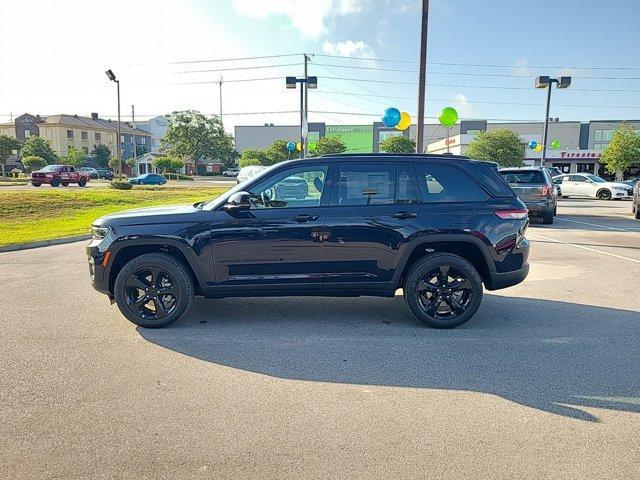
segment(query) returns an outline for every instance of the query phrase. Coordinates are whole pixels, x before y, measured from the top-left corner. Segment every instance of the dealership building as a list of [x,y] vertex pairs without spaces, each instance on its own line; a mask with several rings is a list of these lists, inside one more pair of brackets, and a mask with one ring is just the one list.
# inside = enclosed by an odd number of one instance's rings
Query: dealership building
[[[599,159],[602,151],[611,140],[614,130],[621,124],[623,120],[601,120],[586,122],[560,121],[556,120],[549,123],[548,143],[559,139],[560,149],[547,148],[545,165],[558,167],[565,173],[587,172],[602,173]],[[446,128],[438,124],[425,124],[423,151],[436,154],[446,153],[465,154],[470,143],[478,132],[506,128],[516,131],[524,142],[535,141],[542,144],[543,122],[517,123],[490,122],[483,120],[465,120],[458,123],[447,132]],[[379,143],[391,136],[403,135],[415,140],[417,136],[417,125],[413,125],[405,131],[399,131],[394,128],[389,128],[380,122],[370,124],[356,125],[330,125],[323,123],[309,123],[309,141],[314,141],[323,136],[340,137],[347,147],[347,153],[379,153]],[[299,142],[300,134],[300,125],[281,126],[270,124],[257,126],[235,126],[236,149],[241,153],[247,148],[267,148],[276,138]],[[541,153],[527,148],[525,161],[526,165],[541,165]],[[640,175],[640,158],[626,173],[633,176]],[[624,120],[630,124],[640,131],[640,120]]]

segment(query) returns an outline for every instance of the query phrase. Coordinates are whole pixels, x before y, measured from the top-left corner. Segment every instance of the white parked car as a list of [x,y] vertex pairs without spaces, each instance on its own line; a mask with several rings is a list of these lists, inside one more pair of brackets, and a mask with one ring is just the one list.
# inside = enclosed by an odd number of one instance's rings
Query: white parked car
[[228,168],[230,169],[226,169],[222,174],[222,176],[227,177],[237,177],[239,170],[238,168]]
[[586,197],[604,199],[603,200],[629,198],[632,194],[632,188],[628,185],[623,183],[609,182],[596,175],[587,173],[575,173],[573,174],[566,174],[553,177],[554,184],[558,186],[561,197]]
[[269,167],[265,166],[257,166],[253,165],[255,166],[250,166],[242,167],[239,172],[237,176],[237,183],[240,183],[244,181],[261,173]]

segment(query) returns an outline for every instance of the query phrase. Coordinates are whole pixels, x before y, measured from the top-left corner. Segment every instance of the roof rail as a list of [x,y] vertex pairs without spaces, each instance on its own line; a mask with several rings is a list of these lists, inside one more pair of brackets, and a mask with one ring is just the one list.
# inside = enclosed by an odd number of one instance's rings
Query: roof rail
[[372,157],[370,156],[379,157],[405,157],[409,156],[413,157],[436,158],[448,157],[460,159],[471,159],[469,156],[447,153],[438,154],[428,153],[336,153],[334,154],[325,154],[318,157],[319,158],[328,157],[332,158],[339,157]]

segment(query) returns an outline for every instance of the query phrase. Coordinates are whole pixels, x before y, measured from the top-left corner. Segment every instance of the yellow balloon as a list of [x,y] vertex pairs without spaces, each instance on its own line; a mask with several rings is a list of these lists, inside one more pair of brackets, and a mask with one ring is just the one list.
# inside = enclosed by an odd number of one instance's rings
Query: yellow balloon
[[301,144],[299,141],[297,144],[296,142],[296,147],[297,151],[301,151],[302,149]]
[[410,115],[406,112],[401,112],[401,118],[397,125],[396,124],[395,128],[402,131],[408,128],[411,124],[411,119]]
[[543,145],[537,144],[534,150],[537,152],[541,152],[542,150],[542,146]]

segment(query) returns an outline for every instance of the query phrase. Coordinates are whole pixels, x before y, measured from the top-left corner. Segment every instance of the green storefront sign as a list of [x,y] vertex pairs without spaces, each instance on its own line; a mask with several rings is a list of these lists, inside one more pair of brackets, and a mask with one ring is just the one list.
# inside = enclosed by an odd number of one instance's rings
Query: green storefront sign
[[346,144],[347,148],[346,153],[372,153],[373,135],[373,129],[372,125],[326,125],[325,130],[325,136],[330,137],[339,137]]

